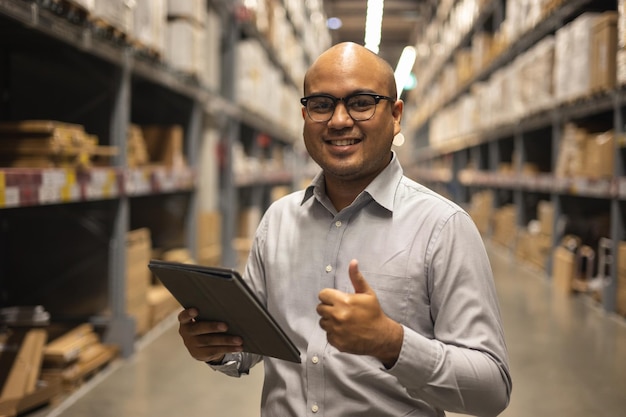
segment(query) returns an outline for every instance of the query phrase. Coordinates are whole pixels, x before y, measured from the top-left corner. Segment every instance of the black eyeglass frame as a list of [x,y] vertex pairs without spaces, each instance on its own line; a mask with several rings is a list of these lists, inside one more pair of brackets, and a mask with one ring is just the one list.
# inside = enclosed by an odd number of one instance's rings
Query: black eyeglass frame
[[[303,97],[299,100],[305,108],[310,119],[314,121],[314,122],[323,123],[327,122],[332,119],[338,102],[342,101],[346,107],[346,110],[349,116],[355,121],[366,121],[371,119],[375,116],[377,106],[381,100],[387,100],[391,102],[397,101],[395,98],[388,96],[372,93],[362,92],[357,92],[341,98],[336,97],[329,94],[316,94]],[[346,104],[349,99],[363,95],[373,97],[375,101],[375,106],[372,115],[365,119],[355,119],[350,112],[350,110]],[[333,100],[333,108],[328,119],[319,121],[311,117],[307,104],[311,98],[323,97]]]

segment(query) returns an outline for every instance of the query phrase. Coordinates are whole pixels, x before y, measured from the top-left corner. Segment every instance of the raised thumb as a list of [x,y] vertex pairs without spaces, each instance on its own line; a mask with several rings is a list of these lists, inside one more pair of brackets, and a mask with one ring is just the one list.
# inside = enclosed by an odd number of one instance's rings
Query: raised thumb
[[371,291],[369,284],[359,270],[358,263],[357,259],[352,259],[349,265],[349,276],[353,286],[355,293],[366,293]]

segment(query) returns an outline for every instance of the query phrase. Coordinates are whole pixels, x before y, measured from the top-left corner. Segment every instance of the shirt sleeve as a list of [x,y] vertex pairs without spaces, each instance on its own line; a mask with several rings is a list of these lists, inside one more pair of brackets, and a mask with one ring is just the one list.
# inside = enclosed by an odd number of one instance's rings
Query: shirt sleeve
[[508,365],[508,359],[492,271],[482,240],[473,222],[466,213],[459,211],[444,221],[439,229],[432,237],[426,255],[427,275],[434,338],[429,338],[405,326],[404,338],[400,356],[394,367],[389,370],[406,388],[409,395],[424,399],[433,405],[448,411],[483,416],[496,416],[508,405],[512,386]]
[[[252,247],[247,260],[245,272],[243,277],[251,288],[261,300],[265,303],[265,297],[264,286],[251,278],[255,277],[257,279],[263,276],[261,257],[259,255],[259,247],[265,242],[265,238],[267,231],[266,220],[264,216],[256,232]],[[263,355],[242,352],[226,354],[221,364],[217,364],[207,363],[211,368],[232,377],[240,377],[241,375],[248,374],[251,368],[263,359]]]
[[259,355],[247,353],[231,353],[225,355],[221,363],[217,364],[206,362],[211,368],[224,374],[233,377],[238,377],[249,374],[250,369],[263,358]]

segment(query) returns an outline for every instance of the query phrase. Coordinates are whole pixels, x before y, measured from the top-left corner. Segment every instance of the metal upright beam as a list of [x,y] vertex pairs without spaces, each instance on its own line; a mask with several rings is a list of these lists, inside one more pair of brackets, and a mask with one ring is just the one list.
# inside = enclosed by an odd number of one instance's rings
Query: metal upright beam
[[[611,252],[610,278],[603,289],[602,294],[602,298],[603,308],[609,312],[614,312],[617,306],[618,278],[618,268],[619,246],[620,241],[624,240],[625,233],[623,215],[623,208],[618,196],[612,198],[610,206],[610,235],[612,243]],[[620,137],[623,133],[624,129],[624,117],[622,107],[623,103],[621,94],[614,94],[614,133],[616,138]],[[615,179],[625,175],[620,145],[616,139],[614,146],[614,164],[613,175]]]
[[[222,163],[220,177],[220,207],[222,215],[222,265],[229,267],[237,267],[237,254],[233,246],[233,240],[236,235],[236,226],[238,214],[238,201],[233,169],[232,149],[234,144],[239,141],[240,131],[240,121],[232,117],[228,117],[220,139],[222,146]],[[224,24],[224,40],[222,60],[222,95],[228,100],[235,101],[235,81],[234,76],[236,65],[236,51],[240,28],[234,16],[231,12],[226,16]]]
[[[107,343],[112,343],[119,346],[123,357],[128,357],[134,352],[135,322],[133,318],[127,315],[126,308],[126,235],[129,228],[130,218],[130,205],[129,198],[122,194],[118,202],[110,244],[109,269],[109,303],[111,311],[111,317],[104,337]],[[125,167],[127,163],[126,146],[126,139],[130,118],[131,74],[131,55],[127,53],[117,74],[115,89],[114,107],[112,113],[110,129],[111,143],[119,148],[119,153],[115,161],[118,167]]]
[[[194,100],[192,106],[188,128],[186,134],[186,157],[189,164],[196,173],[200,171],[198,166],[199,162],[198,157],[202,132],[204,107],[198,100]],[[198,190],[196,188],[191,192],[189,206],[185,220],[185,226],[186,232],[185,234],[186,246],[194,259],[198,259],[198,248],[197,244],[199,205]]]

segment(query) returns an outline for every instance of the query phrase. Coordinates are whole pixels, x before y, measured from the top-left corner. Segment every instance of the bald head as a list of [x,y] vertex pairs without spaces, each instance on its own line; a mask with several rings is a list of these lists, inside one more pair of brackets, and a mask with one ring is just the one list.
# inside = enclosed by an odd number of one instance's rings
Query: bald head
[[304,94],[309,95],[310,80],[321,76],[330,71],[336,73],[340,73],[347,68],[358,68],[365,73],[371,74],[372,77],[380,77],[387,86],[388,91],[384,93],[396,98],[397,96],[396,87],[393,68],[389,64],[389,63],[368,49],[358,44],[350,42],[344,42],[333,46],[321,54],[310,67],[305,75],[304,82]]

